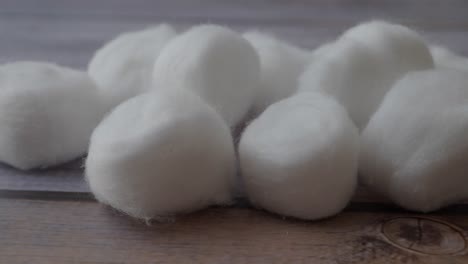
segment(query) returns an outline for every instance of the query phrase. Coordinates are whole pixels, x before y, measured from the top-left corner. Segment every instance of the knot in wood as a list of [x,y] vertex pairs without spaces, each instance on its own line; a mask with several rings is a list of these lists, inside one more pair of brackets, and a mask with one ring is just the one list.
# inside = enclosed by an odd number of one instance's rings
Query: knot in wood
[[466,241],[462,230],[454,225],[444,221],[429,218],[419,217],[399,217],[388,220],[382,224],[382,233],[388,240],[391,244],[404,250],[415,252],[427,255],[450,255],[459,253],[465,250],[466,246]]

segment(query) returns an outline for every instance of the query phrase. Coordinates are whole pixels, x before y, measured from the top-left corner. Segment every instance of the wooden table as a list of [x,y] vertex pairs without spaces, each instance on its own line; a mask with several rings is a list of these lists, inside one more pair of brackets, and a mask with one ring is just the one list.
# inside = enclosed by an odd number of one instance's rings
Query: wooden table
[[[346,212],[327,220],[310,222],[287,219],[248,208],[243,200],[234,208],[213,208],[181,218],[169,223],[146,223],[131,219],[94,201],[83,180],[80,160],[45,171],[22,172],[0,165],[0,264],[28,263],[359,263],[467,263],[468,206],[461,204],[442,211],[423,215],[403,211],[392,206],[385,200],[361,188]],[[19,60],[47,60],[78,68],[85,68],[95,49],[120,32],[142,28],[150,24],[166,21],[183,28],[196,23],[213,22],[228,25],[239,30],[255,27],[275,33],[279,36],[306,48],[313,48],[320,44],[333,39],[345,29],[361,21],[373,18],[381,18],[403,23],[420,30],[429,41],[444,45],[468,56],[468,1],[348,1],[344,0],[240,1],[181,1],[119,0],[81,1],[48,0],[36,1],[0,0],[0,62]]]

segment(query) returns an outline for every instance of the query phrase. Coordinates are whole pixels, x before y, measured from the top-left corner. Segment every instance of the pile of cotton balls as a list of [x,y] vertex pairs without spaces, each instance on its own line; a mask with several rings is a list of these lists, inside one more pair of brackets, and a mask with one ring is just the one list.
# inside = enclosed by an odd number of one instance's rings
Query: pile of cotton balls
[[[426,212],[438,209],[468,197],[468,77],[468,60],[441,47],[427,45],[418,33],[403,26],[380,21],[371,21],[351,28],[334,41],[312,51],[298,48],[265,33],[253,31],[240,34],[224,27],[213,25],[199,25],[179,34],[167,24],[119,36],[96,52],[89,65],[87,73],[39,62],[17,62],[0,66],[0,161],[20,169],[45,168],[71,160],[89,152],[85,164],[86,180],[98,200],[134,217],[152,219],[187,213],[213,205],[230,205],[241,187],[253,206],[282,215],[303,219],[319,219],[335,215],[346,207],[360,181],[404,208]],[[235,128],[246,126],[240,135],[234,134]]]

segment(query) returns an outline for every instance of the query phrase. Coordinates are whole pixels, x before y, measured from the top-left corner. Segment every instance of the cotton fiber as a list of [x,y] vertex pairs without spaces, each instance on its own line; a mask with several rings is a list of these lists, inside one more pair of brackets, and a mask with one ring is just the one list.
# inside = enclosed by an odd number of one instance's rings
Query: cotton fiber
[[73,159],[83,155],[86,151],[91,133],[100,121],[104,113],[104,109],[96,87],[86,73],[47,63],[26,61],[6,64],[0,67],[0,161],[23,170],[53,166]]
[[86,177],[92,191],[98,200],[132,216],[145,219],[171,216],[180,213],[187,213],[214,204],[225,204],[230,202],[235,172],[235,155],[230,130],[217,112],[196,96],[186,91],[163,89],[156,92],[145,93],[128,100],[114,109],[93,133],[89,153],[86,162]]
[[289,44],[264,33],[253,31],[242,34],[254,47],[259,55],[261,67],[260,84],[255,98],[254,105],[252,110],[254,114],[260,113],[271,104],[289,96],[296,92],[298,84],[298,78],[310,60],[312,53]]
[[363,182],[375,190],[387,196],[397,204],[407,209],[425,212],[432,211],[468,197],[468,89],[468,77],[465,72],[456,70],[438,69],[411,73],[399,81],[395,85],[386,96],[381,106],[373,116],[368,125],[362,133],[362,152],[360,160],[360,169]]
[[386,93],[392,86],[394,82],[410,71],[429,69],[433,67],[432,58],[428,49],[420,38],[418,34],[402,26],[379,22],[370,22],[355,27],[347,31],[333,44],[322,51],[320,55],[313,60],[301,77],[300,84],[300,91],[316,91],[330,95],[338,100],[349,112],[352,119],[360,129],[364,128],[370,117],[377,108]]
[[357,181],[357,173],[359,141],[358,131],[348,116],[346,110],[333,99],[319,94],[309,93],[302,93],[271,105],[256,119],[248,126],[242,136],[239,146],[239,155],[241,171],[248,198],[256,206],[281,215],[310,220],[323,218],[336,214],[346,206],[354,192]]
[[213,25],[201,25],[193,28],[173,39],[164,49],[154,66],[153,77],[154,84],[156,88],[183,89],[188,89],[198,95],[211,106],[217,110],[230,126],[234,126],[244,118],[252,103],[259,83],[260,69],[260,64],[258,56],[251,44],[240,35],[226,28]]
[[446,48],[439,46],[431,46],[430,49],[436,67],[443,68],[459,69],[460,70],[468,71],[468,58],[466,57],[461,56],[453,52]]
[[125,33],[119,36],[105,45],[97,51],[88,66],[88,72],[98,85],[98,87],[103,95],[107,100],[108,107],[111,109],[123,101],[136,95],[151,89],[151,75],[154,64],[165,44],[176,35],[176,31],[166,23],[158,26],[135,32]]

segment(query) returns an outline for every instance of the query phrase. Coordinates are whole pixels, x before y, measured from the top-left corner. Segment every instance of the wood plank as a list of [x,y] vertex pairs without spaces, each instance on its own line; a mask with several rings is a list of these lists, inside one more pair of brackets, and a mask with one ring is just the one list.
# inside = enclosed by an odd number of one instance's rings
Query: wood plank
[[180,263],[425,263],[468,263],[466,240],[468,233],[468,216],[459,214],[434,214],[420,215],[397,212],[347,212],[326,220],[311,222],[287,220],[259,211],[242,208],[228,209],[214,208],[180,218],[172,222],[147,224],[129,218],[94,202],[78,201],[53,201],[0,199],[0,263]]
[[65,192],[89,192],[89,189],[83,178],[82,159],[77,160],[54,168],[40,170],[24,171],[18,170],[8,166],[0,164],[0,191],[42,191]]

